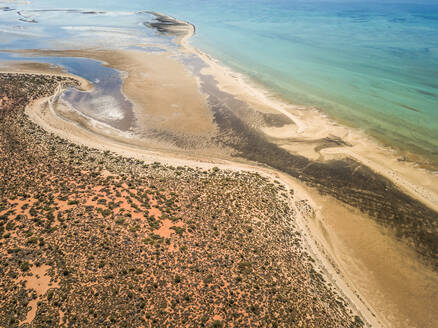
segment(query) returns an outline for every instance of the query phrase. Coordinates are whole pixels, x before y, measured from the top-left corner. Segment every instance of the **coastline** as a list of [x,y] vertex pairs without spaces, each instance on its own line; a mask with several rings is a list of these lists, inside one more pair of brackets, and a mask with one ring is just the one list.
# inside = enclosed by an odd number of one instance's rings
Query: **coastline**
[[[340,241],[336,234],[336,228],[328,218],[337,216],[330,212],[342,211],[341,218],[359,214],[331,201],[327,204],[322,206],[322,199],[314,192],[309,193],[309,189],[300,182],[278,171],[253,165],[210,156],[194,156],[176,151],[148,150],[141,144],[134,145],[131,140],[124,140],[115,134],[113,136],[100,134],[84,128],[83,126],[73,125],[59,118],[56,114],[48,109],[45,98],[26,108],[26,113],[31,120],[45,130],[73,143],[104,151],[110,151],[128,158],[132,158],[149,163],[159,162],[171,166],[186,166],[206,170],[216,167],[222,170],[257,172],[270,179],[279,181],[287,187],[295,190],[294,200],[291,205],[296,208],[296,204],[310,204],[316,214],[316,219],[308,213],[297,210],[298,215],[295,219],[301,232],[305,237],[303,241],[308,251],[314,255],[329,281],[339,288],[339,292],[350,300],[352,306],[357,309],[372,326],[398,327],[403,321],[388,320],[382,312],[386,314],[388,304],[380,303],[381,309],[375,309],[375,293],[363,295],[364,291],[369,290],[370,286],[374,284],[374,289],[383,281],[377,282],[372,278],[362,286],[358,285],[357,277],[358,272],[352,271],[349,264],[341,263],[338,259],[348,259],[357,254],[351,252],[348,248],[353,245],[344,240]],[[360,218],[362,226],[372,230],[378,240],[384,244],[393,243],[391,235],[384,235],[366,219]],[[403,284],[407,283],[405,275],[410,275],[414,273],[422,278],[432,273],[420,263],[415,263],[413,269],[410,265],[404,274]],[[390,270],[392,265],[403,265],[408,261],[414,260],[416,254],[408,253],[402,253],[402,262],[388,262],[385,266],[384,270]],[[391,257],[398,254],[400,246],[395,243],[392,250],[386,255]],[[376,249],[369,255],[374,256],[379,256],[380,249]],[[384,297],[380,302],[393,301]],[[366,242],[366,240],[354,240],[354,242]],[[364,279],[360,276],[360,280],[364,284]],[[414,285],[411,293],[418,286]],[[385,282],[390,283],[391,279]],[[361,272],[365,276],[365,271]]]
[[173,152],[151,151],[128,143],[120,142],[113,138],[96,134],[89,130],[85,130],[81,127],[73,126],[59,119],[53,111],[49,110],[44,106],[50,101],[50,97],[39,100],[26,108],[26,114],[30,120],[45,130],[73,143],[83,145],[92,149],[97,149],[103,151],[109,151],[128,158],[133,158],[151,164],[158,162],[170,166],[182,166],[205,170],[210,170],[216,167],[222,170],[237,172],[247,172],[258,173],[272,181],[278,181],[285,186],[287,190],[294,190],[293,200],[289,200],[291,207],[296,209],[296,215],[295,220],[300,232],[305,236],[303,245],[307,251],[315,257],[319,269],[325,272],[327,279],[337,287],[337,291],[349,300],[351,306],[363,316],[366,321],[373,326],[380,326],[380,318],[376,319],[375,313],[365,301],[359,297],[356,292],[340,273],[333,266],[312,235],[305,217],[305,209],[299,211],[296,203],[312,201],[309,195],[305,192],[303,187],[290,179],[286,179],[277,172],[268,168],[264,168],[217,158],[206,157],[200,158]]
[[180,41],[184,49],[198,55],[211,66],[204,69],[203,73],[212,75],[218,80],[218,85],[223,91],[228,92],[262,110],[277,111],[285,115],[293,121],[296,127],[290,127],[286,134],[281,131],[264,131],[268,134],[272,133],[272,137],[289,138],[299,138],[305,141],[320,139],[332,135],[339,137],[351,146],[347,148],[339,148],[333,147],[322,150],[320,154],[323,161],[341,157],[350,157],[363,163],[376,172],[388,178],[403,190],[423,202],[438,212],[438,173],[419,167],[416,163],[403,160],[397,154],[396,150],[382,145],[376,140],[350,127],[343,126],[330,119],[322,112],[314,108],[308,108],[289,103],[268,91],[258,84],[242,74],[235,72],[223,65],[219,61],[191,46],[189,41],[192,34],[189,34]]
[[421,201],[438,212],[438,173],[417,166],[415,162],[409,162],[398,156],[396,150],[382,145],[376,140],[365,134],[350,127],[343,126],[330,119],[322,112],[314,108],[308,108],[292,104],[281,99],[244,75],[233,71],[208,54],[204,53],[190,44],[190,39],[196,31],[195,25],[161,13],[153,13],[154,15],[166,17],[188,25],[187,34],[175,40],[181,45],[183,50],[200,56],[204,62],[208,63],[208,67],[201,69],[201,75],[212,75],[217,81],[220,89],[252,105],[261,110],[276,111],[286,116],[294,123],[295,127],[289,127],[287,134],[267,128],[264,132],[277,138],[299,138],[305,141],[309,141],[319,139],[333,135],[343,140],[349,147],[338,148],[334,147],[323,149],[319,154],[321,160],[328,160],[343,157],[349,157],[363,163],[377,173],[382,175],[389,179],[404,191]]
[[[363,322],[354,306],[325,279],[324,268],[302,242],[301,231],[295,220],[310,209],[302,201],[301,191],[284,186],[275,176],[258,169],[232,163],[219,165],[211,163],[180,159],[176,156],[150,155],[151,151],[128,145],[119,145],[109,138],[100,136],[60,118],[50,108],[59,91],[59,77],[54,74],[47,90],[41,83],[42,76],[34,74],[2,74],[1,78],[17,85],[37,83],[41,93],[32,93],[33,104],[28,105],[25,113],[23,100],[15,107],[12,101],[21,101],[8,91],[7,116],[0,122],[4,128],[0,141],[5,151],[0,152],[1,157],[25,164],[22,169],[44,170],[42,180],[39,174],[12,183],[27,192],[25,197],[12,188],[3,191],[1,218],[7,220],[11,212],[24,213],[16,218],[26,225],[33,224],[33,220],[26,220],[26,214],[40,217],[33,204],[35,197],[34,188],[54,174],[47,188],[59,195],[50,202],[55,205],[56,217],[49,218],[51,231],[38,246],[43,254],[32,252],[25,256],[26,266],[13,254],[7,256],[10,268],[22,264],[21,293],[26,293],[29,267],[44,265],[45,287],[36,295],[38,303],[17,302],[0,311],[0,322],[5,322],[19,309],[18,315],[12,319],[35,324],[46,320],[39,310],[42,306],[50,316],[50,322],[64,324],[95,319],[82,309],[92,303],[99,307],[111,305],[111,313],[97,311],[94,318],[110,318],[111,322],[135,322],[142,327],[151,317],[162,325],[187,326],[187,319],[169,309],[166,313],[154,311],[164,293],[167,298],[179,300],[182,292],[188,296],[173,305],[191,309],[189,320],[201,320],[209,325],[223,321],[232,326],[240,326],[247,323],[286,322],[318,327],[323,321],[327,326],[363,327]],[[110,252],[98,268],[89,256],[109,249],[91,244],[85,234],[111,242]],[[101,193],[106,193],[108,199],[112,199],[109,187],[116,188],[115,196],[127,202],[105,212],[101,201],[95,202]],[[97,297],[94,290],[105,291],[108,285],[135,293],[136,297]],[[29,234],[8,224],[7,231],[13,230],[3,242],[6,247],[23,240]],[[236,206],[225,219],[215,216],[210,221],[204,210],[212,206],[212,214],[225,206]],[[173,222],[177,231],[164,241],[158,234]],[[88,303],[75,302],[75,295],[90,291],[90,286],[93,290]],[[123,305],[117,304],[120,300],[141,309],[126,316]],[[27,165],[37,157],[50,159],[49,165]],[[232,299],[229,308],[210,306],[212,297],[223,304]],[[8,275],[1,278],[5,286],[16,286],[16,282]],[[170,190],[174,190],[172,198],[179,197],[176,205],[163,195]],[[88,259],[86,267],[76,259],[78,246],[81,255]],[[82,181],[69,193],[55,191],[76,183]],[[252,194],[255,201],[243,207],[228,198],[234,198],[244,205]],[[144,303],[137,303],[137,296],[153,293]],[[199,262],[193,271],[180,264]],[[154,250],[158,248],[162,262],[158,267]],[[22,150],[17,156],[10,156],[18,143]],[[146,203],[142,202],[145,187],[151,197]],[[202,196],[194,206],[189,206],[194,195]],[[65,299],[62,305],[50,301],[61,296]],[[235,193],[236,186],[242,186],[246,193]],[[199,317],[198,300],[206,317]],[[63,252],[50,252],[54,243]],[[214,268],[207,281],[205,275],[213,264]],[[121,215],[130,207],[135,208],[121,219]],[[46,230],[35,229],[34,235],[44,234]],[[264,291],[276,289],[272,297]],[[47,128],[51,116],[55,125]],[[273,261],[273,268],[266,269],[269,261]],[[9,289],[1,291],[13,298]],[[250,250],[261,246],[260,253]],[[31,209],[19,204],[30,203]],[[217,189],[218,182],[223,183],[222,188]],[[120,243],[113,239],[122,236]],[[71,79],[67,85],[76,85]],[[181,203],[186,196],[188,203]],[[273,219],[267,222],[265,215]],[[116,257],[122,251],[123,258]],[[145,256],[151,257],[145,264]],[[51,77],[44,76],[46,83]],[[184,188],[190,188],[187,195]],[[279,304],[272,308],[272,302]],[[140,311],[145,308],[151,312]]]
[[[264,127],[264,133],[273,139],[284,148],[289,147],[289,151],[310,156],[314,155],[316,159],[325,160],[348,156],[358,160],[375,171],[387,177],[399,187],[435,210],[438,208],[437,199],[437,177],[419,169],[406,162],[400,162],[388,155],[388,149],[380,149],[380,153],[374,155],[375,150],[381,148],[367,137],[331,122],[315,110],[304,109],[281,102],[265,92],[255,87],[242,76],[221,66],[207,55],[201,53],[188,44],[189,33],[181,39],[183,50],[197,54],[210,64],[210,69],[202,69],[202,75],[212,75],[216,79],[218,87],[264,112],[268,113],[281,112],[294,123],[280,127]],[[118,140],[115,134],[104,136],[99,135],[99,129],[93,133],[89,131],[83,130],[84,126],[73,126],[67,122],[61,122],[57,116],[44,113],[44,106],[39,102],[33,107],[29,107],[26,111],[30,118],[45,129],[79,144],[84,144],[90,147],[114,151],[124,156],[138,158],[152,162],[157,161],[168,163],[172,165],[184,165],[209,168],[221,165],[226,169],[244,170],[249,169],[260,171],[260,166],[248,166],[248,164],[237,164],[241,159],[231,158],[228,152],[220,150],[218,157],[217,149],[213,149],[210,156],[195,156],[188,151],[182,152],[176,149],[164,152],[161,144],[155,145],[156,151],[139,154],[139,147],[146,147],[145,143],[137,143],[135,148],[129,148],[134,139],[130,136]],[[324,139],[333,134],[352,146],[339,148],[335,147],[325,148],[309,154],[307,149],[294,147],[284,142],[294,138],[300,138],[305,145],[313,145],[316,140]],[[355,304],[361,311],[368,321],[373,322],[372,312],[377,312],[375,308],[366,314],[368,306],[360,305],[361,301],[356,300]],[[128,76],[124,82],[124,88],[129,82],[130,75],[129,68],[133,71],[137,67],[124,66],[123,60],[114,65],[109,59],[108,63],[121,70],[125,67],[128,72]],[[344,294],[349,294],[349,299],[353,299],[356,287],[349,276],[347,284],[355,286],[350,291],[344,290]],[[131,99],[139,90],[130,90],[124,89],[126,96]],[[378,318],[386,325],[392,325],[386,319]],[[318,213],[320,206],[318,202],[313,205]],[[274,175],[283,174],[273,170],[270,174]],[[294,189],[308,187],[293,185]],[[319,254],[319,259],[326,259],[325,255]],[[200,106],[200,113],[205,111],[205,107]],[[425,181],[429,181],[430,185],[425,187]],[[307,196],[302,196],[303,200],[311,198]],[[66,51],[65,56],[72,55]],[[174,160],[180,156],[184,159]],[[316,233],[317,229],[313,228],[312,232]],[[265,168],[262,172],[271,171]],[[78,55],[84,55],[79,50]],[[124,59],[129,61],[129,55]],[[103,58],[96,55],[98,60]],[[342,284],[338,279],[337,285]],[[197,162],[200,158],[204,162]],[[337,269],[331,269],[333,273]],[[137,103],[142,101],[138,98]],[[308,238],[312,237],[309,232]],[[337,204],[340,209],[342,205]],[[301,222],[305,222],[303,217]],[[373,323],[378,326],[378,322]]]
[[[421,294],[416,292],[418,288],[428,288],[438,283],[437,275],[426,266],[413,260],[416,256],[409,247],[395,243],[391,231],[382,232],[381,227],[369,223],[367,217],[337,204],[333,206],[312,190],[307,196],[316,210],[318,219],[307,221],[307,228],[314,247],[318,248],[321,255],[327,259],[326,268],[330,268],[342,276],[342,282],[354,291],[362,304],[369,309],[374,317],[377,313],[378,326],[394,327],[411,326],[401,319],[398,323],[395,316],[386,317],[382,314],[390,308],[389,312],[397,313],[400,318],[407,312],[414,308],[418,311],[417,320],[421,320],[421,308],[425,303],[419,306],[412,296]],[[309,142],[306,148],[313,146],[311,141],[334,136],[345,142],[341,147],[324,148],[313,155],[301,146],[285,148],[295,153],[310,157],[315,154],[315,159],[327,161],[343,158],[350,158],[358,161],[388,179],[404,192],[410,195],[435,211],[438,211],[438,174],[429,167],[422,167],[412,160],[408,160],[395,149],[383,145],[377,140],[361,131],[339,124],[319,109],[295,105],[268,90],[264,86],[244,75],[234,71],[211,56],[190,45],[190,36],[181,40],[183,49],[198,55],[210,66],[203,69],[202,74],[213,75],[218,82],[218,87],[261,110],[280,112],[293,121],[295,126],[289,126],[278,128],[266,128],[263,132],[272,137],[282,139],[294,138]],[[378,248],[370,250],[367,244],[370,240],[358,235],[351,237],[351,233],[356,227],[347,220],[347,216],[358,217],[353,220],[371,234],[378,236],[374,241]],[[391,289],[401,291],[397,297],[396,306],[387,303],[394,301],[388,299],[375,297],[374,293],[391,293]],[[416,269],[397,271],[405,278],[397,280],[391,266],[399,268],[406,265]],[[381,255],[381,248],[385,248],[388,257],[382,261],[369,261],[372,257],[377,258]],[[350,249],[360,250],[362,248],[371,254],[360,254]],[[397,310],[402,298],[411,299]],[[413,282],[424,280],[425,284],[420,287]],[[356,255],[358,261],[353,266],[350,262]],[[387,276],[382,279],[376,279],[375,275],[382,274]],[[289,175],[281,174],[284,180],[292,179]],[[372,293],[368,291],[371,285],[377,286]],[[426,303],[434,293],[423,299]],[[433,322],[438,322],[438,317],[434,316]],[[433,325],[430,321],[426,320],[422,324],[426,323]],[[366,277],[361,282],[360,275]],[[407,284],[410,287],[403,291]],[[341,259],[344,255],[348,260]],[[433,312],[433,307],[428,310]]]

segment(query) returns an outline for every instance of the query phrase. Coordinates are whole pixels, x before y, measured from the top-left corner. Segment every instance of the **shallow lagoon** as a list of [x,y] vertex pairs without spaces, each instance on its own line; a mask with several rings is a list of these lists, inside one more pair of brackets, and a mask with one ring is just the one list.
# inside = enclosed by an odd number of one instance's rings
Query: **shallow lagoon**
[[114,69],[109,67],[98,61],[86,58],[62,57],[51,56],[49,57],[42,57],[34,56],[28,57],[17,54],[5,53],[0,53],[0,60],[27,61],[47,63],[64,68],[66,72],[83,77],[94,84],[92,92],[80,91],[74,88],[70,88],[63,92],[61,96],[61,100],[66,102],[73,108],[82,114],[95,120],[117,128],[123,131],[127,130],[133,126],[134,122],[132,111],[132,104],[123,94],[121,90],[122,84],[122,77],[120,72]]

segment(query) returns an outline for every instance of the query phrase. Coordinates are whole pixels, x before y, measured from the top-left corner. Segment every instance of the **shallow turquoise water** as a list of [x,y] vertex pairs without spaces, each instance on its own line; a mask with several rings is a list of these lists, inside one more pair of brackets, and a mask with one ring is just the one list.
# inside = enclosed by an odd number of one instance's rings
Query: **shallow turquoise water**
[[[429,0],[421,1],[380,1],[364,4],[358,1],[308,1],[228,0],[206,1],[201,0],[169,1],[96,1],[92,3],[82,0],[73,2],[75,8],[117,11],[157,10],[190,21],[198,28],[192,43],[237,70],[247,74],[294,103],[317,106],[342,122],[365,130],[379,139],[403,149],[416,151],[438,161],[438,2]],[[64,37],[66,32],[55,28],[64,25],[81,25],[90,23],[89,17],[63,13],[44,15],[33,14],[38,23],[19,22],[8,11],[0,14],[0,26],[23,25],[25,31],[32,31],[43,36],[36,39],[16,37],[0,38],[0,46],[4,48],[18,47],[27,48],[38,42],[40,48],[48,44],[50,39]],[[142,16],[119,15],[112,18],[97,15],[94,20],[95,25],[125,27],[136,29],[142,33],[149,33],[140,27]],[[28,5],[17,5],[24,9],[61,8],[73,8],[71,1],[35,1]],[[8,2],[5,6],[18,7]]]

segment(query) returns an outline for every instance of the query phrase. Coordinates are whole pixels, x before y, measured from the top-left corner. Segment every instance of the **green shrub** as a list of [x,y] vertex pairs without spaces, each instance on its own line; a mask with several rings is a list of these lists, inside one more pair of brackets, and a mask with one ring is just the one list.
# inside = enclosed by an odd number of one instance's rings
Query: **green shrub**
[[214,328],[222,328],[223,326],[223,325],[222,321],[218,320],[214,320],[211,327]]
[[111,210],[107,209],[105,209],[101,211],[101,213],[104,217],[108,216],[112,213]]
[[38,242],[38,238],[36,237],[33,237],[29,238],[26,242],[26,244],[36,244]]
[[115,223],[121,225],[123,225],[125,223],[125,219],[123,218],[120,218],[116,219]]
[[179,235],[182,235],[185,230],[185,228],[181,227],[173,226],[169,228],[173,230]]
[[251,272],[251,263],[244,261],[243,261],[238,264],[238,268],[241,273],[245,273],[247,274]]
[[28,271],[30,268],[30,264],[27,262],[23,262],[20,267],[23,272]]
[[210,274],[206,276],[203,280],[204,283],[206,284],[210,284],[213,280],[213,276]]
[[47,293],[47,299],[50,300],[53,298],[54,292],[53,290],[49,290]]
[[9,221],[6,226],[6,229],[9,230],[14,230],[15,226],[15,224],[11,221]]
[[143,273],[143,269],[141,268],[137,268],[135,271],[136,274],[142,274]]

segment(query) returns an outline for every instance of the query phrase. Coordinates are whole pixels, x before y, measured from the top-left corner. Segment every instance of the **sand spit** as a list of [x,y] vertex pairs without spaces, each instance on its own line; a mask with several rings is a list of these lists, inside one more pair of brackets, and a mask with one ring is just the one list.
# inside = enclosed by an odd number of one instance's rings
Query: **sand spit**
[[[337,229],[331,220],[339,216],[348,221],[349,217],[361,217],[358,213],[345,207],[329,196],[323,201],[318,199],[318,192],[311,197],[319,200],[311,203],[317,218],[310,221],[306,219],[303,224],[309,240],[317,239],[317,243],[312,246],[315,252],[322,252],[326,270],[331,267],[329,274],[343,290],[349,299],[356,299],[355,303],[362,313],[374,313],[378,319],[368,314],[369,321],[391,327],[409,327],[412,322],[421,322],[426,328],[428,323],[436,321],[435,314],[429,301],[436,295],[433,288],[428,287],[426,295],[418,294],[419,283],[434,286],[437,279],[436,275],[417,261],[415,254],[403,251],[403,245],[394,244],[386,260],[380,257],[381,249],[366,247],[360,242],[378,246],[378,243],[394,243],[391,233],[385,235],[367,219],[360,221],[362,229],[374,229],[375,238],[361,234],[359,238],[345,230],[346,234],[339,236]],[[127,140],[105,136],[62,121],[58,116],[52,114],[37,103],[33,108],[29,107],[27,112],[31,119],[45,129],[70,141],[106,151],[110,150],[129,157],[149,162],[156,161],[170,165],[200,167],[207,169],[217,166],[223,169],[261,171],[268,172],[269,176],[278,174],[268,170],[243,164],[231,163],[227,160],[210,158],[200,162],[183,153],[150,151]],[[286,181],[296,192],[296,200],[301,207],[303,199],[309,201],[308,188],[298,187],[302,183],[298,180],[292,181],[290,177],[283,175],[281,181]],[[362,267],[363,276],[355,270],[356,266],[366,265],[371,258],[381,259],[384,267],[376,266],[382,271],[366,274],[366,267]],[[384,294],[376,293],[369,294],[369,290],[376,290],[386,286],[392,286],[399,284],[396,289],[384,288]],[[350,232],[362,230],[359,228],[352,227]],[[412,262],[411,266],[405,267],[406,261]],[[351,249],[364,251],[359,254]],[[404,261],[398,261],[400,253]],[[400,312],[400,308],[407,312]]]
[[[363,327],[363,319],[344,294],[339,292],[329,281],[318,259],[305,248],[304,234],[296,220],[310,209],[296,202],[299,192],[256,172],[244,171],[234,164],[218,168],[213,164],[194,162],[199,167],[162,165],[143,153],[147,161],[74,144],[42,129],[28,119],[24,112],[27,103],[54,94],[60,83],[75,85],[80,84],[66,77],[29,74],[1,74],[1,98],[6,100],[1,106],[0,153],[0,179],[2,183],[0,205],[1,258],[0,265],[0,326],[16,327],[28,317],[32,324],[46,327],[69,326],[75,327],[96,326],[177,327],[197,325],[209,327],[289,327],[294,325],[312,327]],[[35,286],[15,282],[26,277],[34,266],[44,270],[39,276],[57,283],[48,289],[39,280]],[[32,288],[38,296],[38,305],[33,319],[27,314],[34,310]],[[125,146],[125,152],[137,153],[136,149]],[[101,143],[99,139],[89,138],[82,141]]]

